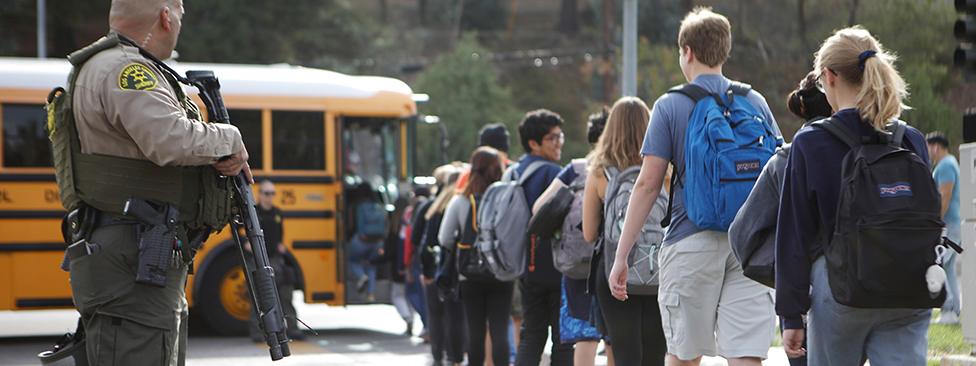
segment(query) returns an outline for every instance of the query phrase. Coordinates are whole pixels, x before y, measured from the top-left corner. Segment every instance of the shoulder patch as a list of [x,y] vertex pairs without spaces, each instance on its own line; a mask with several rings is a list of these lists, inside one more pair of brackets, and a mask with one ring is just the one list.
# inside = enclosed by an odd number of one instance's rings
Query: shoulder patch
[[158,83],[158,77],[145,65],[138,63],[130,63],[122,69],[119,75],[119,79],[118,81],[120,89],[139,90],[146,91],[154,89]]

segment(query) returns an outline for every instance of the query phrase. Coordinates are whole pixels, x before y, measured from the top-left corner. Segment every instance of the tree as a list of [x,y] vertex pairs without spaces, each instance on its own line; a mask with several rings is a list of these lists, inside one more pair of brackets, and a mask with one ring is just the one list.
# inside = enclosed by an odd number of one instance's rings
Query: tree
[[558,30],[567,35],[574,35],[579,32],[579,17],[577,4],[577,0],[562,0],[560,10]]
[[357,57],[368,45],[373,25],[368,18],[352,10],[348,2],[341,0],[291,0],[286,7],[277,2],[257,2],[246,0],[223,0],[195,3],[186,14],[179,49],[184,60],[209,62],[268,63],[285,62],[313,66],[331,66],[329,60],[348,60]]
[[[487,51],[479,45],[473,34],[465,34],[452,52],[443,55],[420,75],[413,88],[417,93],[426,93],[430,95],[430,102],[422,106],[422,113],[439,116],[441,123],[445,124],[450,135],[450,145],[448,152],[450,159],[466,161],[477,144],[478,131],[485,123],[502,122],[509,128],[513,153],[518,151],[517,133],[515,128],[517,115],[512,106],[512,99],[510,91],[501,85],[496,71],[486,57]],[[425,174],[441,163],[437,127],[421,125],[418,129],[417,155],[418,159],[417,174]]]

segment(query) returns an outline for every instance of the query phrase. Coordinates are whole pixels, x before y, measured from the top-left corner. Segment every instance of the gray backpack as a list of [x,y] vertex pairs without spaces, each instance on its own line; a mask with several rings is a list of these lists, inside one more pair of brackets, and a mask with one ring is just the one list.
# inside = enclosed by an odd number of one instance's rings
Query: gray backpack
[[[667,211],[668,196],[662,188],[628,257],[627,293],[635,295],[653,295],[657,293],[659,278],[658,253],[662,245],[664,234],[661,222]],[[604,207],[604,233],[603,240],[605,264],[605,273],[609,276],[616,255],[617,245],[623,229],[625,216],[633,189],[641,166],[632,166],[621,172],[613,167],[606,167],[605,172],[609,181],[606,192]]]
[[577,175],[568,188],[573,195],[573,199],[568,212],[563,221],[559,236],[552,246],[553,265],[560,272],[572,279],[586,279],[589,274],[590,264],[594,247],[583,238],[582,225],[582,208],[584,188],[587,175],[585,159],[574,159],[571,164]]
[[485,258],[492,273],[499,281],[512,281],[522,276],[526,268],[527,229],[531,214],[522,185],[534,173],[548,164],[555,164],[543,161],[537,161],[529,165],[520,177],[514,167],[507,172],[502,180],[491,185],[484,193],[477,216],[479,231],[475,245],[479,253]]

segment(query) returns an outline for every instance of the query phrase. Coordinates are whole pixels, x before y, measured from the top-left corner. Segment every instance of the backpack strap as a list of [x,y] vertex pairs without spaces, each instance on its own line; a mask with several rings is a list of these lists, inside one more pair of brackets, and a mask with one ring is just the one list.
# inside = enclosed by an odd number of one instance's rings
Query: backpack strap
[[517,185],[523,185],[531,176],[534,173],[543,167],[551,163],[544,161],[540,160],[534,162],[530,164],[523,173],[519,176],[517,181]]
[[478,210],[477,209],[477,201],[474,195],[470,194],[468,197],[470,203],[471,209],[471,214],[470,212],[471,220],[471,226],[476,234],[478,231],[478,227],[476,218]]
[[752,89],[751,85],[744,83],[736,81],[731,81],[730,85],[728,90],[735,95],[744,96],[748,96]]
[[892,147],[901,148],[904,136],[907,129],[907,123],[900,120],[896,120],[890,123],[889,123],[886,129],[890,132],[890,138],[889,143]]
[[846,127],[839,125],[831,118],[826,118],[821,120],[813,122],[810,125],[817,128],[820,128],[826,131],[852,148],[856,146],[860,145],[859,138],[858,136],[854,136]]
[[662,228],[667,228],[670,224],[672,218],[673,204],[674,194],[677,182],[678,176],[678,171],[672,171],[671,180],[669,191],[669,196],[668,205],[667,209],[666,214],[662,219],[660,223]]
[[673,93],[685,95],[691,99],[696,103],[699,101],[712,95],[707,90],[700,86],[692,83],[687,83],[672,88],[666,93]]

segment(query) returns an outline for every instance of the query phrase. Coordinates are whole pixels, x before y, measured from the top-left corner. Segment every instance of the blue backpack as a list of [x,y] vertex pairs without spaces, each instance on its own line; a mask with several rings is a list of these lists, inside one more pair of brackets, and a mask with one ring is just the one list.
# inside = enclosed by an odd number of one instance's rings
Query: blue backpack
[[358,204],[356,208],[356,223],[358,233],[372,239],[385,237],[387,232],[388,218],[388,214],[381,203],[366,201]]
[[[727,231],[736,214],[747,198],[767,161],[772,157],[776,149],[782,142],[764,116],[749,101],[747,97],[752,88],[748,84],[733,82],[724,96],[710,93],[699,85],[687,84],[673,88],[668,92],[683,94],[695,101],[695,106],[689,119],[685,140],[685,167],[672,176],[672,187],[681,175],[686,178],[680,183],[685,191],[684,203],[688,216],[695,225],[703,229]],[[670,202],[666,220],[670,222],[671,211]]]

